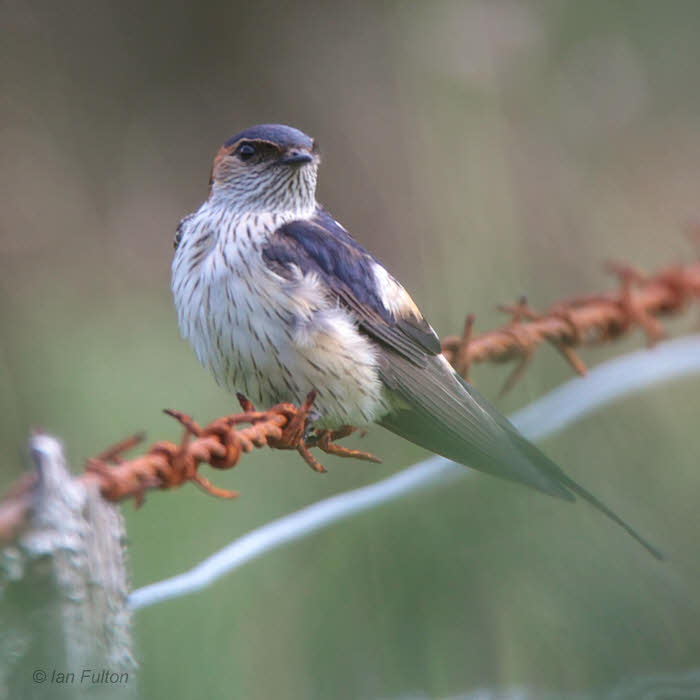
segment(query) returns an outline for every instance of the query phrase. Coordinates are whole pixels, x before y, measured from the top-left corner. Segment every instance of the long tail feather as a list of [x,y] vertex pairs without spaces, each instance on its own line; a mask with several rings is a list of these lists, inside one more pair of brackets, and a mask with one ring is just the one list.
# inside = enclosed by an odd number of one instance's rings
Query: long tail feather
[[514,426],[471,386],[458,377],[442,357],[434,357],[426,368],[417,369],[405,360],[395,356],[381,368],[382,378],[392,399],[393,409],[379,421],[384,427],[421,446],[467,466],[524,484],[553,496],[573,501],[576,494],[625,530],[657,559],[663,559],[661,552],[593,495],[564,473],[562,469],[517,431]]

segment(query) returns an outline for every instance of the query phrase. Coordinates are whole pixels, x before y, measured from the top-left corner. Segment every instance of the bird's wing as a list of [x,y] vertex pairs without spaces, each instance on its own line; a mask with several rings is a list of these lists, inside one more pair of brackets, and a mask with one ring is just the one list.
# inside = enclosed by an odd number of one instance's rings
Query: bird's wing
[[441,354],[439,339],[406,292],[380,264],[323,210],[319,209],[312,219],[295,221],[281,227],[262,251],[265,262],[280,274],[294,276],[296,270],[317,275],[331,294],[354,316],[361,331],[373,338],[377,344],[381,378],[392,400],[393,409],[378,421],[384,427],[421,446],[463,464],[534,488],[554,496],[570,500],[580,496],[621,526],[657,557],[659,553],[628,525],[591,494],[565,474],[556,464],[523,437],[507,419],[470,385],[457,375]]
[[278,229],[261,253],[265,262],[279,274],[293,278],[295,269],[305,275],[311,273],[318,276],[330,294],[352,313],[362,331],[379,341],[384,349],[405,358],[414,366],[425,367],[429,358],[441,353],[439,338],[425,320],[408,294],[370,253],[361,246],[331,217],[320,207],[312,219],[291,222]]
[[543,472],[542,464],[551,464],[549,460],[523,438],[507,420],[469,385],[461,380],[443,358],[438,337],[422,316],[408,294],[378,262],[323,210],[318,210],[313,219],[295,221],[281,227],[263,250],[263,258],[276,272],[294,277],[295,268],[318,276],[328,290],[355,318],[361,331],[372,337],[379,350],[380,375],[393,400],[394,410],[380,421],[385,427],[422,446],[469,466],[529,485],[557,496],[572,499],[571,494],[550,474]]

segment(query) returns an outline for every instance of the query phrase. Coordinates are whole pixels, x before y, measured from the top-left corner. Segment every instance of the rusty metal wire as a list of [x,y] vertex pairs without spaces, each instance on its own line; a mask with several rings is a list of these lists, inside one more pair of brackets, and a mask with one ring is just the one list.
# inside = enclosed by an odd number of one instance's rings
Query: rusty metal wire
[[[309,436],[305,435],[307,419],[315,398],[315,392],[311,392],[300,407],[283,402],[266,411],[257,411],[245,397],[238,395],[244,412],[218,418],[202,428],[189,415],[173,410],[164,411],[184,426],[183,437],[179,444],[167,441],[159,441],[150,446],[146,453],[129,460],[122,460],[123,453],[139,444],[143,435],[133,435],[108,448],[96,456],[87,460],[84,473],[76,478],[88,482],[96,482],[103,498],[115,503],[132,497],[138,506],[143,502],[146,491],[153,489],[171,489],[191,481],[212,495],[224,498],[237,498],[238,492],[218,488],[197,471],[202,462],[218,469],[228,469],[236,466],[242,454],[267,445],[277,449],[295,449],[315,472],[327,471],[310,453],[310,448],[316,447],[329,454],[373,462],[382,461],[369,453],[340,446],[333,442],[356,431],[353,426],[344,426],[335,431],[323,430]],[[13,484],[0,503],[0,541],[10,541],[20,532],[32,504],[32,497],[37,481],[36,473],[26,475]]]
[[[700,296],[700,262],[693,265],[670,267],[648,277],[625,265],[610,265],[620,280],[620,290],[604,294],[575,298],[556,304],[542,314],[535,313],[522,298],[517,305],[501,308],[512,315],[510,322],[499,329],[475,336],[473,332],[474,316],[468,316],[462,336],[447,336],[442,342],[443,352],[459,373],[466,377],[472,363],[487,361],[502,362],[515,359],[520,361],[503,388],[508,389],[519,377],[537,348],[545,341],[555,346],[581,375],[587,368],[574,351],[574,347],[613,340],[634,328],[642,328],[651,344],[665,335],[657,317],[680,313],[694,299]],[[313,391],[300,407],[282,403],[266,411],[257,411],[245,397],[238,396],[243,412],[219,418],[202,428],[188,415],[173,410],[165,411],[184,426],[183,438],[179,444],[165,441],[156,442],[142,455],[129,460],[122,460],[122,454],[139,443],[143,436],[129,437],[87,461],[85,471],[78,479],[96,481],[103,497],[114,502],[132,498],[140,505],[147,490],[175,488],[191,480],[212,495],[234,499],[238,493],[216,487],[198,472],[199,464],[206,463],[218,469],[234,468],[243,454],[267,445],[276,449],[295,449],[311,468],[318,472],[327,471],[310,453],[309,448],[316,447],[330,454],[375,462],[381,461],[369,453],[338,446],[335,441],[354,432],[352,425],[306,436],[307,419],[315,397]],[[37,476],[32,474],[19,479],[0,502],[0,540],[10,540],[21,530],[31,506]]]
[[471,364],[487,361],[501,362],[517,359],[518,363],[504,384],[503,392],[512,387],[527,366],[534,352],[542,343],[547,342],[554,346],[580,375],[586,374],[586,366],[573,349],[579,346],[597,344],[615,339],[635,328],[642,328],[651,346],[665,335],[657,317],[680,313],[693,300],[700,297],[700,264],[665,268],[652,276],[646,276],[630,266],[610,263],[607,267],[620,279],[620,289],[604,294],[573,298],[557,303],[541,314],[533,311],[522,297],[516,305],[498,307],[512,316],[510,322],[500,328],[477,336],[473,335],[474,316],[468,316],[462,335],[445,337],[442,341],[443,354],[463,377],[467,379]]

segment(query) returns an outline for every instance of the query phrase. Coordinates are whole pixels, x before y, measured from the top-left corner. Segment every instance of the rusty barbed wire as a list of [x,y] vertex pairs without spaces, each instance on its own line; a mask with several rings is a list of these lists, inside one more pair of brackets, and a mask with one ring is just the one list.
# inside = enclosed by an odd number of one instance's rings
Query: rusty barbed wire
[[[474,316],[468,315],[462,336],[449,336],[442,340],[443,353],[459,373],[466,377],[472,364],[486,361],[503,362],[518,359],[518,364],[505,383],[507,390],[519,377],[537,348],[546,341],[557,348],[578,373],[585,374],[586,366],[574,351],[574,347],[610,341],[635,328],[642,328],[651,344],[665,335],[657,318],[678,313],[700,296],[700,262],[692,265],[668,267],[650,277],[629,266],[617,264],[608,266],[620,279],[620,289],[609,293],[569,299],[554,305],[543,313],[534,312],[523,297],[516,305],[500,307],[512,316],[509,323],[498,329],[473,336]],[[105,499],[114,502],[132,498],[140,505],[147,490],[174,488],[191,481],[209,493],[224,498],[236,498],[237,492],[218,488],[198,472],[199,464],[206,463],[217,469],[229,469],[236,465],[243,454],[264,446],[296,450],[310,467],[319,473],[327,471],[308,451],[314,446],[329,454],[375,462],[382,461],[369,453],[340,446],[334,442],[357,430],[352,426],[306,435],[307,419],[315,397],[313,391],[301,406],[280,404],[266,411],[259,411],[242,395],[237,396],[244,412],[218,418],[202,428],[189,415],[173,410],[165,411],[183,426],[183,436],[179,444],[166,441],[155,442],[144,454],[129,460],[122,459],[123,453],[141,443],[142,435],[130,436],[87,461],[84,473],[76,478],[83,482],[96,484]],[[31,473],[19,479],[0,502],[0,542],[13,539],[26,521],[38,479]]]
[[467,378],[472,364],[485,361],[502,362],[517,360],[517,365],[504,384],[503,391],[509,390],[521,375],[538,347],[547,342],[557,349],[578,374],[585,374],[586,366],[573,348],[580,346],[597,344],[613,340],[635,328],[642,328],[651,346],[666,335],[657,317],[672,315],[684,310],[689,303],[700,296],[700,263],[686,266],[680,265],[666,268],[651,276],[646,276],[632,266],[610,262],[607,267],[620,281],[620,289],[605,294],[576,297],[557,303],[541,314],[529,308],[526,298],[521,298],[516,305],[498,307],[512,316],[510,322],[498,329],[474,337],[473,332],[474,316],[468,316],[462,335],[445,337],[441,342],[444,355],[462,377]]
[[[129,460],[123,460],[122,455],[143,441],[143,434],[131,435],[86,461],[85,472],[76,478],[86,484],[96,484],[104,500],[115,502],[133,498],[138,506],[143,502],[146,491],[153,489],[171,489],[191,481],[210,494],[224,498],[236,498],[239,493],[215,486],[198,472],[199,465],[204,462],[217,469],[233,469],[243,454],[264,446],[296,450],[313,470],[322,473],[327,471],[309,451],[314,446],[329,454],[378,463],[380,459],[367,452],[338,446],[335,441],[355,432],[354,426],[343,426],[336,430],[320,430],[309,436],[305,434],[308,418],[317,393],[312,391],[300,407],[283,402],[266,411],[259,411],[242,395],[237,396],[244,412],[218,418],[201,428],[189,415],[175,410],[164,411],[183,426],[183,436],[179,444],[167,441],[159,441],[150,446],[146,453]],[[28,473],[13,484],[0,503],[0,542],[13,539],[26,521],[38,479],[36,473]],[[249,422],[247,427],[238,427]]]

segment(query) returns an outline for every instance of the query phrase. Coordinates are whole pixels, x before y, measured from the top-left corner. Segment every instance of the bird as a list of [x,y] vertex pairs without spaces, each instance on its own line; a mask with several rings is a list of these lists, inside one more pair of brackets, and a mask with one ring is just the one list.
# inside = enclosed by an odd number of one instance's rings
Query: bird
[[461,464],[571,502],[580,497],[624,529],[658,560],[663,554],[521,434],[486,398],[455,372],[442,354],[439,338],[411,297],[391,273],[315,200],[320,156],[316,141],[298,129],[280,124],[263,124],[244,129],[227,140],[215,155],[210,174],[208,196],[197,211],[184,217],[176,230],[171,285],[181,335],[190,342],[199,361],[210,370],[217,383],[232,393],[242,394],[262,409],[284,402],[299,405],[314,391],[313,430],[377,424],[426,449]]

